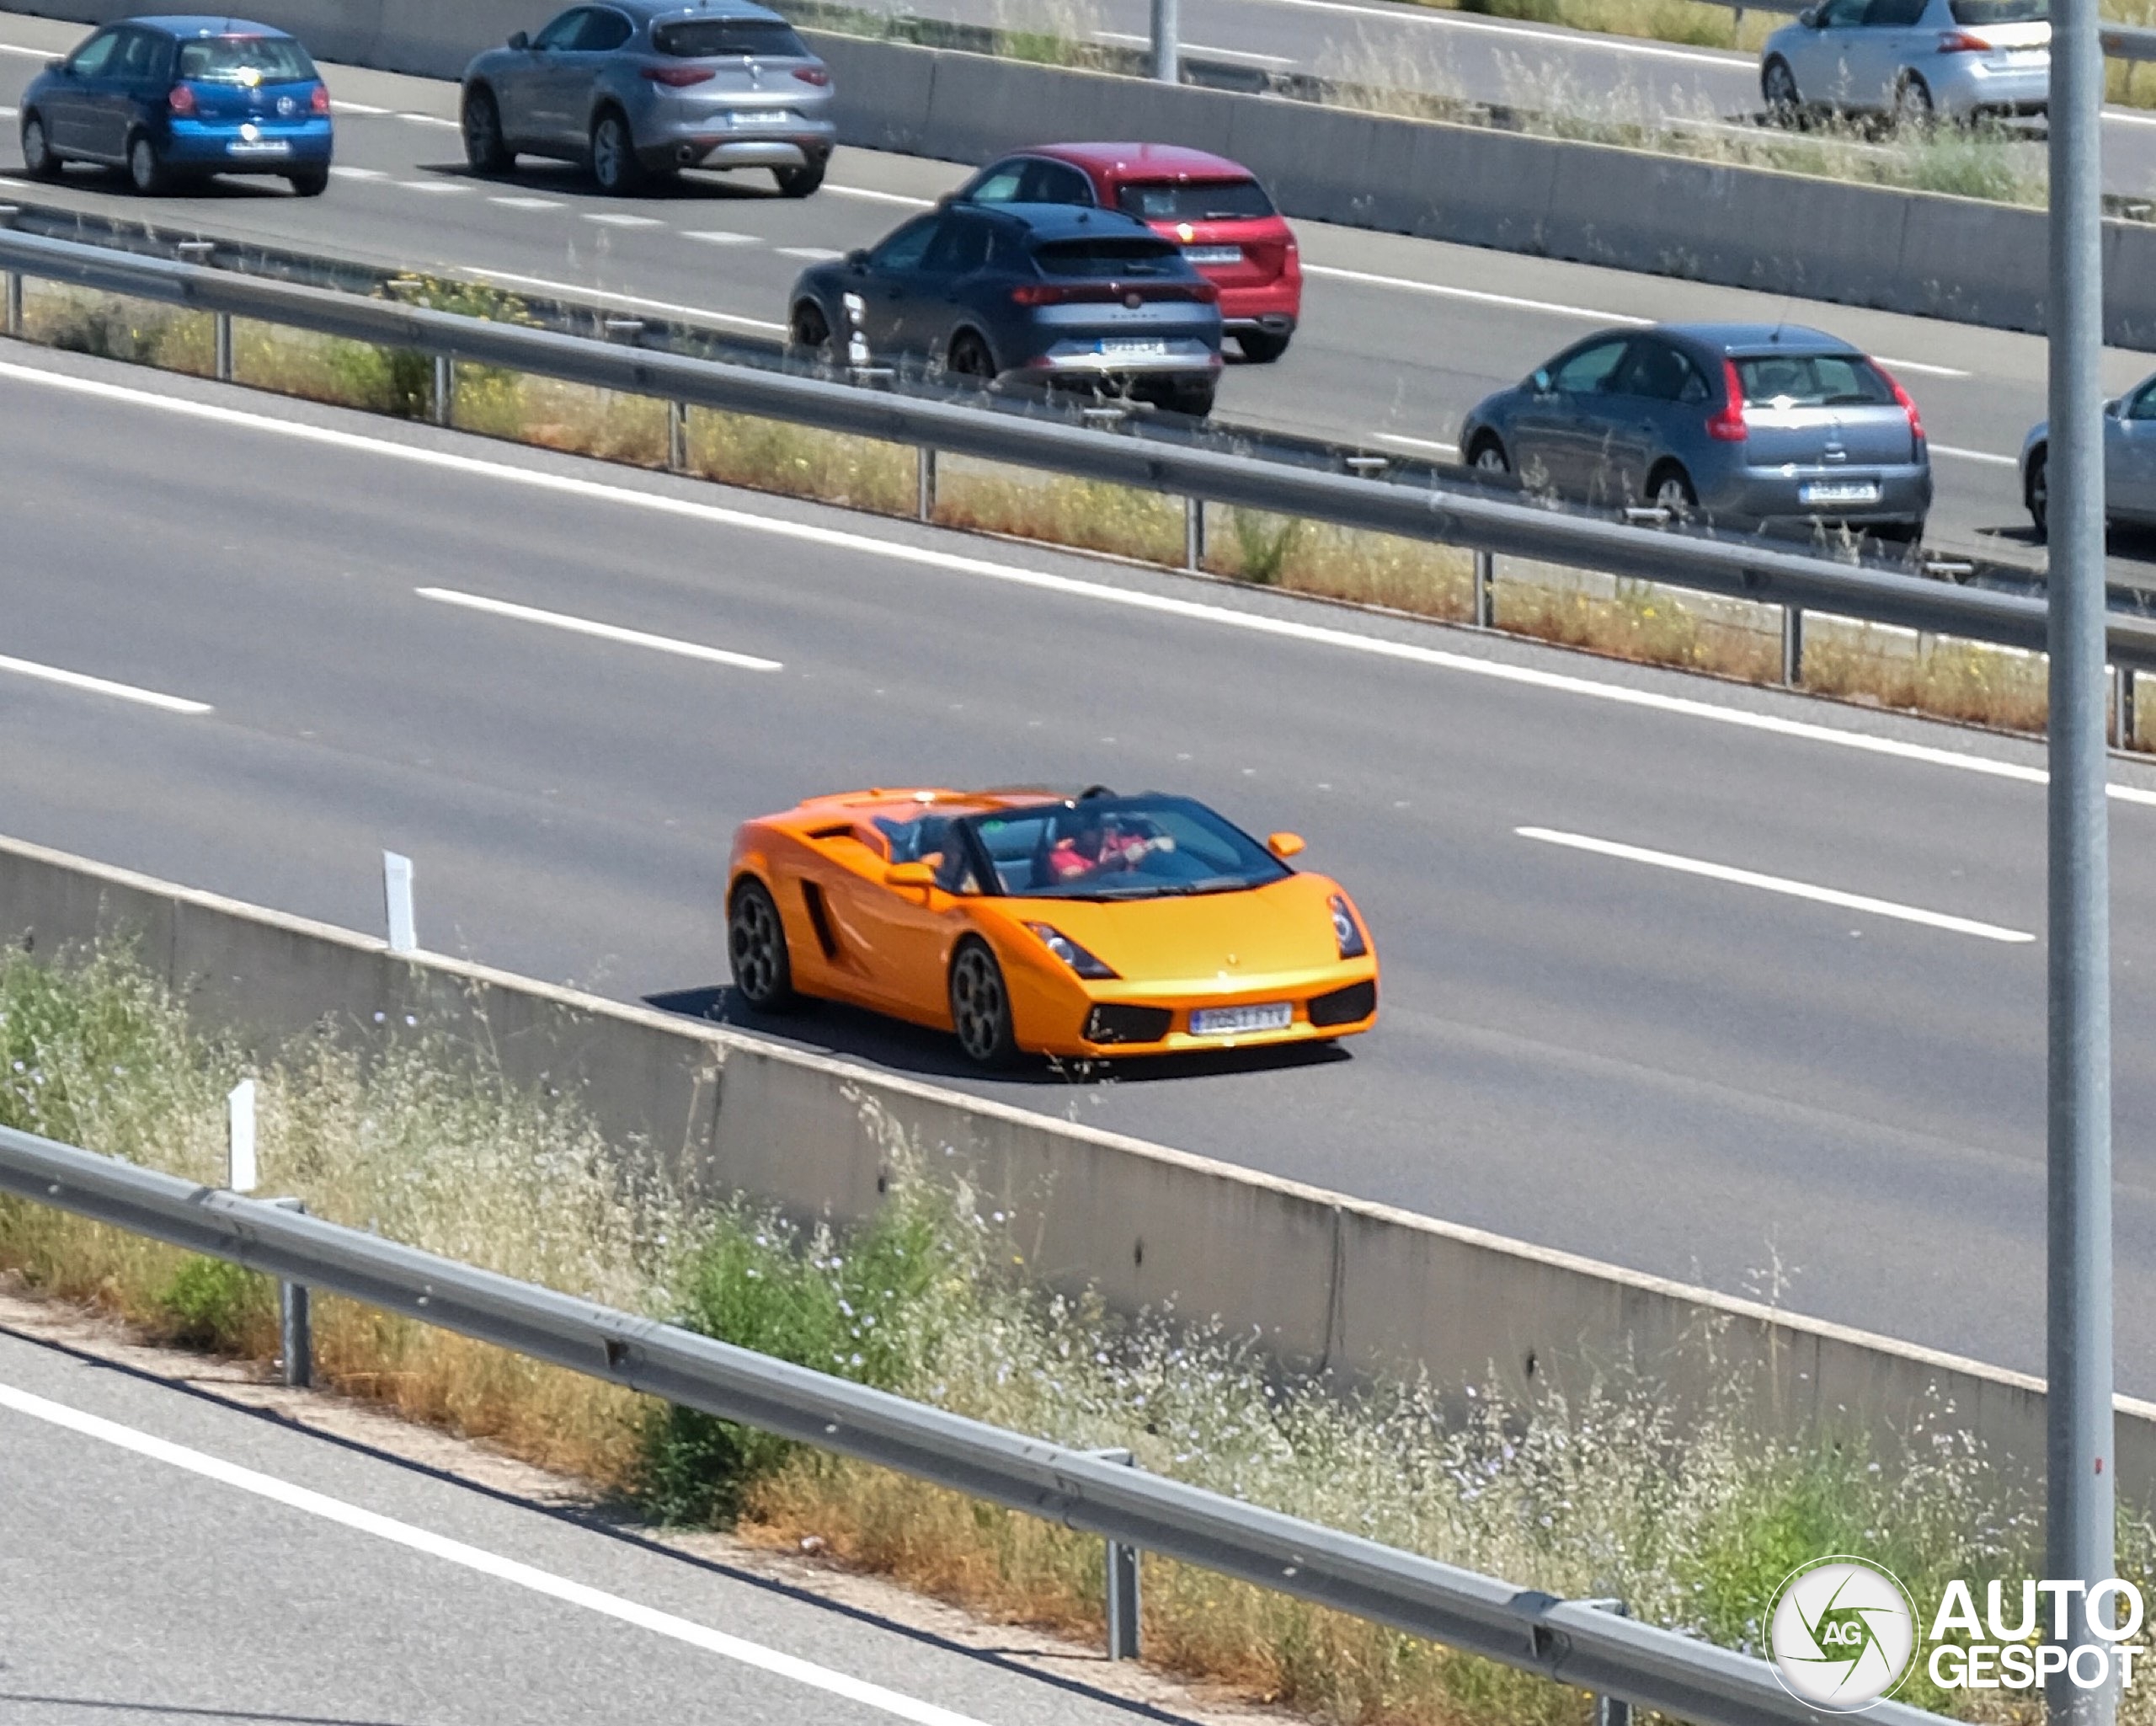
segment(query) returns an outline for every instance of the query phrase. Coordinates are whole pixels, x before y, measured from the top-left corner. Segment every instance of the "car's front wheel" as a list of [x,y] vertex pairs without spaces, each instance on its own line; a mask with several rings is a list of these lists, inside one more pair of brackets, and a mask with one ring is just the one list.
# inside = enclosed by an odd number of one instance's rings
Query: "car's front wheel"
[[2047,446],[2040,446],[2031,455],[2027,465],[2024,485],[2025,507],[2031,517],[2036,538],[2041,541],[2047,537],[2048,519],[2048,500]]
[[46,181],[59,178],[61,160],[51,149],[45,123],[41,116],[33,113],[25,115],[22,120],[20,134],[21,149],[26,174],[34,180]]
[[995,1068],[1010,1066],[1019,1055],[1007,989],[998,960],[985,943],[974,937],[961,943],[953,961],[949,976],[949,1004],[955,1030],[963,1054],[979,1066]]
[[828,362],[833,356],[833,341],[829,321],[822,307],[813,301],[803,301],[794,307],[789,319],[789,335],[792,347],[810,358]]
[[1801,100],[1792,71],[1785,61],[1778,56],[1769,60],[1762,72],[1762,94],[1769,119],[1777,124],[1787,125],[1794,122],[1800,114]]
[[1493,436],[1486,436],[1477,441],[1470,456],[1470,465],[1476,472],[1495,476],[1503,476],[1510,473],[1510,463],[1502,443]]
[[735,890],[729,911],[728,937],[728,956],[736,989],[750,1009],[761,1013],[781,1013],[795,1004],[789,954],[782,922],[772,895],[762,882],[752,877],[744,879]]
[[510,172],[515,165],[515,152],[509,148],[503,130],[498,102],[490,89],[478,86],[467,93],[462,104],[462,131],[469,167],[477,174],[495,175]]
[[633,137],[626,117],[615,109],[604,111],[593,124],[590,143],[591,172],[600,190],[611,196],[630,196],[643,189],[647,176],[635,150]]
[[136,194],[151,197],[164,191],[170,182],[168,169],[152,138],[139,133],[130,143],[126,159],[129,180]]

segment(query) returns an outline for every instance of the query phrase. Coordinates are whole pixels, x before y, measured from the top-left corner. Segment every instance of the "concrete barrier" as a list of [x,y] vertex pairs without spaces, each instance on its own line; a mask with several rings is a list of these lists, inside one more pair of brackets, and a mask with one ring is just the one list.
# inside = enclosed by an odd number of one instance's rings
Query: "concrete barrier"
[[[1620,1365],[1647,1375],[1678,1407],[1699,1406],[1735,1376],[1750,1378],[1763,1433],[1782,1438],[1859,1432],[1890,1450],[1919,1429],[1973,1431],[2002,1467],[2036,1472],[2043,1457],[2043,1387],[2022,1375],[1324,1190],[754,1039],[728,1029],[592,997],[435,954],[391,954],[382,941],[13,841],[0,840],[0,936],[45,953],[125,938],[208,1024],[272,1045],[323,1022],[360,1043],[419,1025],[483,1051],[512,1082],[572,1088],[627,1154],[654,1157],[711,1192],[741,1192],[800,1215],[854,1221],[873,1212],[892,1174],[894,1147],[906,1144],[931,1167],[962,1168],[1009,1224],[1030,1274],[1063,1290],[1094,1289],[1119,1310],[1166,1307],[1248,1334],[1290,1365],[1354,1375],[1426,1372],[1450,1392],[1483,1383],[1576,1395]],[[2156,1498],[2156,1405],[2120,1399],[2121,1489],[2143,1504]]]

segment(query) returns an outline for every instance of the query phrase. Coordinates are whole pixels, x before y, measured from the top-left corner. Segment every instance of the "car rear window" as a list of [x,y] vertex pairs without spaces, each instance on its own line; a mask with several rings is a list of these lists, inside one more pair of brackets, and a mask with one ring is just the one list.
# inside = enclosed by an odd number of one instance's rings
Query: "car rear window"
[[1133,236],[1053,242],[1038,246],[1034,254],[1043,270],[1049,275],[1088,279],[1125,279],[1146,276],[1180,276],[1191,270],[1177,248],[1162,240]]
[[2050,18],[2049,0],[1952,0],[1949,9],[1956,24],[1967,26],[1977,26],[2047,21]]
[[1126,182],[1118,189],[1118,206],[1125,212],[1146,221],[1193,222],[1267,217],[1275,209],[1265,191],[1253,179],[1232,181],[1203,182]]
[[1869,361],[1859,355],[1778,355],[1737,358],[1734,361],[1748,407],[1808,407],[1884,405],[1894,401],[1892,386]]
[[317,70],[303,46],[292,39],[233,35],[184,41],[179,50],[177,76],[180,80],[245,84],[314,80]]
[[657,24],[653,30],[654,45],[660,54],[681,58],[746,57],[766,59],[812,57],[790,25],[777,20],[744,19],[696,19]]

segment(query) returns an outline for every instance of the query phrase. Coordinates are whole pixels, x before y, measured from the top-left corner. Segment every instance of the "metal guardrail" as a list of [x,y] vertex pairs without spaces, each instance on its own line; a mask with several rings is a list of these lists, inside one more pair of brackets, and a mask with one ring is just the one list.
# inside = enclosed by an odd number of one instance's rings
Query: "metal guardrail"
[[[594,339],[0,228],[8,334],[21,331],[21,277],[34,276],[209,313],[220,319],[220,360],[230,353],[229,319],[243,318],[431,355],[444,384],[456,361],[519,371],[579,384],[912,446],[923,452],[922,494],[931,494],[936,451],[1364,531],[1461,546],[1484,554],[1474,585],[1476,623],[1488,623],[1489,556],[1503,554],[1783,607],[1785,672],[1796,677],[1806,611],[2039,652],[2046,647],[2046,607],[2042,600],[1809,555],[1756,538],[1722,538],[1683,530],[1653,531],[1473,490],[1336,472],[1208,446],[1201,434],[1157,430],[1134,417],[1096,425],[1006,402],[914,396],[795,371],[729,364],[638,345],[635,319],[625,340]],[[2114,614],[2110,624],[2109,657],[2121,671],[2156,669],[2156,619]]]
[[[1578,1601],[1561,1600],[1048,1441],[1024,1436],[644,1318],[452,1261],[351,1228],[13,1130],[0,1128],[0,1190],[383,1309],[700,1410],[1484,1657],[1563,1683],[1710,1726],[1821,1726],[1826,1718],[1797,1701],[1764,1662]],[[1940,1717],[1888,1702],[1865,1713],[1872,1726],[1937,1726]]]

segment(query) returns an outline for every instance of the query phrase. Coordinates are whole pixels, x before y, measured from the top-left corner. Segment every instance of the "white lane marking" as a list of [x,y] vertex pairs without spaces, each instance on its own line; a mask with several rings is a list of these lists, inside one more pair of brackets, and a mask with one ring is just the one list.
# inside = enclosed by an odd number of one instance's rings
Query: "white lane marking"
[[507,283],[602,301],[613,305],[675,314],[766,332],[784,333],[786,326],[782,323],[606,291],[588,286],[472,266],[460,266],[457,273],[478,281]]
[[1521,826],[1513,830],[1519,836],[1572,849],[1869,914],[2009,944],[2033,943],[2036,935],[1989,923],[1663,852],[1536,826]]
[[[1292,66],[1298,62],[1291,56],[1278,56],[1248,51],[1209,45],[1185,41],[1180,44],[1180,51],[1187,55],[1206,56],[1225,60],[1248,61],[1277,67]],[[1150,46],[1151,36],[1097,29],[1092,34],[1095,40],[1106,42]]]
[[1345,0],[1269,0],[1269,3],[1330,13],[1382,19],[1392,22],[1493,31],[1498,37],[1545,40],[1589,50],[1606,49],[1611,51],[1710,65],[1726,68],[1749,67],[1749,61],[1741,56],[1677,48],[1628,38],[1573,31],[1529,28],[1413,6],[1374,6],[1345,3]]
[[814,246],[774,247],[776,254],[812,262],[829,261],[844,256],[843,253],[836,249]]
[[1420,438],[1397,434],[1374,433],[1374,441],[1407,448],[1421,450],[1447,455],[1457,455],[1458,443],[1446,441]]
[[1654,319],[1572,305],[1320,265],[1304,262],[1303,274],[1355,283],[1505,307],[1600,323],[1644,327],[1655,323]]
[[836,184],[828,182],[821,188],[825,193],[908,207],[924,208],[933,207],[935,200],[866,188]]
[[409,111],[398,110],[392,115],[401,120],[453,130],[461,130],[461,123],[458,120]]
[[334,177],[360,181],[378,180],[389,178],[387,171],[376,168],[343,164],[333,164],[329,171]]
[[[1360,633],[1342,628],[1018,567],[849,530],[760,516],[744,510],[423,446],[0,361],[0,378],[448,472],[825,547],[892,564],[909,564],[1113,606],[1449,671],[1502,682],[2033,786],[2048,783],[2043,767],[1678,696]],[[2156,790],[2114,783],[2106,788],[2114,800],[2156,808]]]
[[13,44],[0,43],[0,52],[42,59],[49,59],[61,57],[60,52],[51,49],[43,49]]
[[622,212],[585,212],[584,219],[596,224],[627,228],[651,227],[663,226],[662,219],[650,216]]
[[1966,378],[1973,375],[1967,370],[1931,363],[1890,357],[1884,355],[1873,355],[1878,364],[1892,371],[1902,371],[1955,378]]
[[214,711],[210,704],[24,660],[0,655],[0,671],[126,701],[185,716],[199,716]]
[[611,642],[750,671],[775,672],[783,669],[782,662],[477,595],[435,587],[415,588],[418,597],[513,620],[542,625]]
[[395,183],[401,190],[429,194],[465,194],[473,190],[469,184],[458,182],[444,180],[399,180]]
[[489,195],[488,202],[497,206],[523,211],[555,210],[563,207],[563,200],[537,196],[516,195]]
[[0,106],[0,119],[14,119],[19,116],[19,110],[12,106]]
[[389,115],[393,111],[383,107],[353,102],[341,99],[333,99],[333,109],[337,113],[366,116],[379,116]]
[[981,1726],[970,1718],[814,1662],[750,1642],[287,1481],[5,1384],[0,1384],[0,1407],[79,1435],[548,1598],[622,1622],[803,1686],[922,1726]]
[[[755,234],[733,231],[712,230],[709,231],[684,231],[680,238],[708,243],[728,246],[761,244],[761,238]],[[827,187],[827,190],[838,189]]]
[[1984,464],[2009,468],[2019,467],[2018,457],[1938,443],[1935,441],[1928,445],[1932,454]]

